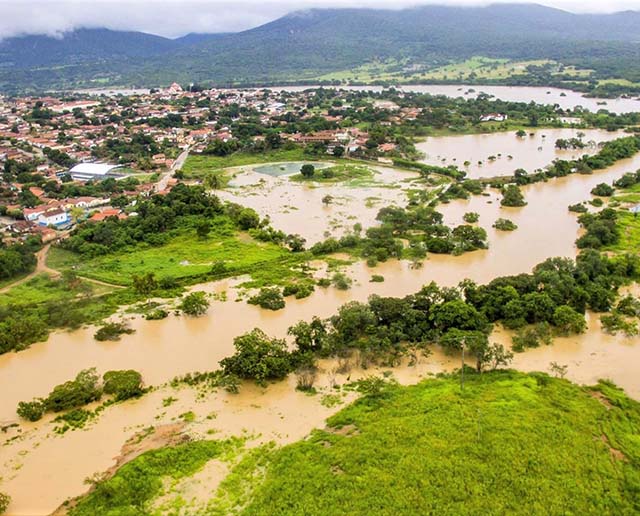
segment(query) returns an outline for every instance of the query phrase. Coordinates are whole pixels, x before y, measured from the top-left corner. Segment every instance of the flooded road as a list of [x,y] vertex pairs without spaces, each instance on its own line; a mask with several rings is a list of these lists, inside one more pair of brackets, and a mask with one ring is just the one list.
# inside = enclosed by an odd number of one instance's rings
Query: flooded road
[[[579,158],[584,155],[597,153],[599,143],[613,140],[625,135],[620,132],[608,132],[604,130],[594,130],[566,129],[540,129],[533,131],[528,131],[525,137],[520,138],[515,135],[515,131],[485,134],[441,137],[430,137],[416,144],[417,150],[425,154],[424,163],[440,166],[454,165],[467,173],[467,177],[474,179],[510,175],[520,167],[530,173],[548,166],[556,159],[571,160]],[[576,138],[581,134],[585,136],[581,139],[587,146],[583,149],[558,150],[555,145],[557,140]]]
[[[219,360],[233,352],[233,338],[258,326],[271,336],[285,337],[287,328],[299,320],[331,316],[343,304],[351,300],[365,301],[369,295],[403,296],[417,291],[423,284],[433,280],[443,286],[454,286],[466,277],[484,283],[496,277],[530,271],[533,266],[551,256],[575,257],[574,241],[578,233],[577,217],[566,210],[568,205],[588,199],[590,189],[599,182],[610,182],[624,173],[640,168],[640,155],[588,176],[574,175],[522,188],[528,205],[522,208],[500,208],[498,192],[439,206],[449,225],[461,224],[463,213],[473,211],[480,213],[479,224],[487,229],[491,248],[457,257],[432,255],[416,270],[406,262],[389,261],[371,269],[359,261],[346,270],[355,282],[351,291],[318,288],[311,297],[301,300],[287,299],[287,309],[273,313],[236,300],[233,280],[198,286],[193,290],[229,291],[228,302],[213,301],[207,315],[201,318],[171,317],[160,321],[132,320],[136,333],[124,336],[120,342],[95,342],[92,328],[52,335],[47,342],[36,344],[23,352],[0,355],[0,422],[5,425],[18,420],[15,413],[17,402],[48,394],[52,387],[75,376],[81,369],[96,366],[101,374],[110,369],[137,369],[149,385],[160,385],[183,373],[215,369]],[[0,465],[2,469],[0,489],[14,497],[9,514],[33,515],[50,513],[68,497],[85,491],[84,478],[109,468],[128,437],[148,426],[175,422],[183,412],[194,411],[197,420],[189,426],[189,433],[199,437],[214,429],[217,437],[244,433],[260,435],[255,441],[289,442],[300,438],[340,407],[328,408],[321,403],[321,396],[308,396],[295,391],[295,376],[265,390],[249,385],[237,396],[220,393],[198,398],[193,390],[162,387],[139,400],[109,407],[86,429],[55,435],[49,417],[36,424],[21,423],[21,433],[14,427],[1,435]],[[640,380],[635,367],[640,359],[640,338],[609,337],[600,331],[597,316],[590,316],[587,334],[558,340],[552,345],[517,355],[513,367],[524,370],[547,370],[551,361],[568,365],[568,379],[592,384],[599,378],[610,378],[636,398],[640,397]],[[345,209],[361,223],[366,215],[361,205],[367,200],[353,188],[353,198],[343,206],[330,206],[326,215],[320,198],[326,194],[325,187],[314,189],[299,185],[271,183],[285,179],[267,177],[264,195],[258,190],[241,201],[265,213],[268,201],[297,206],[294,215],[272,218],[275,226],[287,232],[299,232],[307,226],[321,226],[332,210]],[[408,384],[432,373],[457,367],[459,360],[436,351],[433,356],[421,359],[417,366],[394,369],[394,376]],[[498,217],[511,218],[520,228],[514,232],[500,233],[490,227]],[[342,384],[347,378],[336,374],[331,363],[324,363],[326,372],[317,383],[326,387],[332,380]],[[403,190],[395,188],[372,188],[391,203]],[[408,177],[404,173],[381,170],[382,179],[394,183]],[[509,334],[498,329],[491,340],[509,343]],[[372,273],[385,276],[385,283],[369,283]],[[165,407],[162,399],[173,396],[177,401]],[[352,380],[359,374],[355,365]]]

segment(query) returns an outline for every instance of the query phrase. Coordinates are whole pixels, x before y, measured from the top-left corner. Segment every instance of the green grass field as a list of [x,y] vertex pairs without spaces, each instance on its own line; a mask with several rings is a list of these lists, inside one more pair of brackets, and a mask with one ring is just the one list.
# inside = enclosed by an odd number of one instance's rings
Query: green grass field
[[57,248],[52,248],[49,253],[48,264],[51,268],[64,270],[73,267],[78,275],[118,285],[130,285],[133,276],[153,272],[159,280],[166,277],[182,279],[191,277],[195,278],[207,273],[215,262],[224,262],[230,272],[236,270],[242,273],[246,268],[265,262],[272,262],[286,258],[288,254],[286,250],[274,244],[258,242],[246,234],[237,234],[226,231],[212,231],[208,237],[203,239],[197,237],[195,230],[185,229],[175,233],[167,244],[158,247],[142,246],[119,253],[87,259],[80,257],[74,253]]
[[[38,275],[26,282],[12,288],[4,294],[0,295],[0,307],[9,306],[18,307],[22,305],[31,305],[54,301],[72,300],[79,295],[78,291],[72,291],[61,281],[52,280],[49,275],[44,273]],[[98,295],[110,292],[110,288],[85,282],[84,287],[86,296]]]
[[308,157],[303,154],[302,147],[289,150],[282,149],[256,154],[250,154],[239,152],[223,157],[203,155],[190,155],[184,165],[182,170],[186,178],[202,178],[208,173],[219,169],[256,164],[276,162],[299,161],[305,161]]
[[[247,452],[222,482],[206,507],[191,508],[193,514],[222,515],[347,515],[576,514],[637,514],[640,509],[640,405],[610,383],[602,382],[590,389],[539,373],[525,374],[512,371],[500,371],[481,375],[468,374],[462,391],[457,375],[428,380],[412,387],[400,387],[392,384],[371,396],[362,398],[330,418],[326,429],[313,431],[310,437],[280,449],[268,446]],[[155,457],[171,457],[170,452],[148,452],[121,468],[112,479],[100,483],[95,491],[83,499],[72,515],[90,514],[89,509],[106,514],[152,514],[152,495],[179,470],[187,477],[205,464],[204,446],[193,443],[181,447],[189,461],[189,468],[178,468],[169,460],[159,462]],[[198,461],[189,459],[197,452]]]

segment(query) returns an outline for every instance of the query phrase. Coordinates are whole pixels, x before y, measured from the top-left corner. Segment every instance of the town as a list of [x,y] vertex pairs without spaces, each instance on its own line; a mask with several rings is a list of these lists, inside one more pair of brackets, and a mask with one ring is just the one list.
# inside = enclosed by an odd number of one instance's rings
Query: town
[[[226,90],[186,91],[175,82],[169,88],[132,96],[87,96],[0,99],[0,163],[3,167],[0,208],[4,230],[19,235],[38,234],[46,242],[56,238],[57,232],[69,230],[76,223],[87,219],[97,221],[111,216],[126,217],[121,203],[114,204],[111,199],[167,192],[177,181],[175,172],[181,162],[178,156],[188,152],[224,155],[248,146],[255,152],[269,146],[312,146],[315,151],[341,157],[345,155],[374,158],[390,164],[389,156],[400,156],[399,145],[382,130],[371,136],[367,131],[348,124],[353,107],[335,96],[330,109],[317,109],[314,104],[319,104],[315,91],[294,93],[265,90]],[[420,111],[416,108],[401,108],[393,102],[381,100],[359,106],[355,111],[371,111],[379,122],[380,129],[416,119]]]

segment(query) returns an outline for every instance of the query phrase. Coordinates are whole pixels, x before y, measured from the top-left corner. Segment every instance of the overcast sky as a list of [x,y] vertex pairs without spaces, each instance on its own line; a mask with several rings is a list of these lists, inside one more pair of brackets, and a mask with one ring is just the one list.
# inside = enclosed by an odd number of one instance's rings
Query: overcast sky
[[[474,5],[498,2],[475,0],[266,0],[127,0],[0,0],[0,39],[16,35],[33,33],[55,35],[80,27],[105,27],[118,30],[137,30],[170,37],[176,37],[191,32],[233,32],[253,27],[268,22],[294,10],[315,7],[361,7],[398,8],[423,4]],[[628,9],[640,10],[640,0],[542,0],[535,2],[577,12],[610,12]]]

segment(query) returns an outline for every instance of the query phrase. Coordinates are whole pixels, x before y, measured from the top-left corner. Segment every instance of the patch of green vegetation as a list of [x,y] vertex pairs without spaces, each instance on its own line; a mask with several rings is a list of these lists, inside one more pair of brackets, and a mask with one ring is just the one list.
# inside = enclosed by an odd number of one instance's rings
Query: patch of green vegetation
[[[221,486],[220,492],[236,492],[239,509],[227,505],[225,514],[265,515],[302,513],[311,515],[368,514],[483,514],[636,513],[640,508],[635,488],[640,480],[640,405],[610,383],[602,382],[590,390],[541,373],[522,374],[509,370],[480,375],[467,375],[463,391],[458,376],[442,377],[410,387],[388,385],[379,393],[362,398],[328,420],[329,429],[313,431],[311,437],[261,457],[231,472],[235,487]],[[246,495],[247,486],[253,486],[253,493]],[[242,508],[242,498],[251,502]]]
[[604,247],[605,250],[620,253],[628,252],[631,253],[637,253],[640,248],[640,217],[633,213],[626,211],[617,211],[616,225],[619,230],[619,238],[618,242]]
[[304,161],[306,157],[301,146],[291,149],[275,149],[260,153],[254,153],[238,152],[225,156],[199,155],[191,154],[186,161],[182,169],[185,178],[203,178],[208,174],[217,169],[265,163],[295,161]]
[[312,176],[307,177],[302,174],[297,174],[290,176],[289,180],[300,182],[328,183],[349,182],[347,186],[349,186],[353,180],[366,180],[371,181],[374,177],[374,173],[369,167],[360,165],[348,164],[340,164],[327,168],[317,169]]
[[45,303],[55,301],[71,300],[79,296],[85,297],[110,291],[112,289],[95,285],[85,281],[80,281],[76,288],[70,288],[67,282],[52,279],[48,274],[42,273],[24,283],[16,286],[0,296],[0,307],[8,306],[17,307],[28,305]]
[[74,253],[58,248],[51,248],[48,264],[53,267],[62,268],[74,267],[78,274],[91,278],[120,285],[130,285],[134,275],[141,275],[153,272],[160,281],[164,278],[183,279],[195,279],[210,272],[215,264],[224,264],[226,275],[247,273],[254,266],[285,257],[289,253],[283,248],[273,243],[259,242],[245,234],[238,234],[231,230],[224,224],[219,225],[213,224],[212,230],[206,238],[198,238],[193,230],[185,229],[172,232],[172,236],[165,245],[154,247],[142,244],[124,252],[89,258],[80,257]]
[[175,481],[195,474],[210,460],[218,458],[223,459],[236,452],[242,443],[240,439],[235,438],[223,441],[195,441],[147,452],[121,467],[113,477],[106,480],[96,482],[92,491],[78,501],[77,505],[69,510],[69,516],[93,516],[97,514],[148,514],[152,512],[152,501],[162,493],[164,479],[169,479]]

